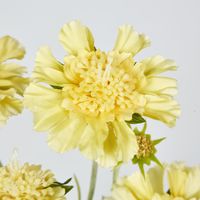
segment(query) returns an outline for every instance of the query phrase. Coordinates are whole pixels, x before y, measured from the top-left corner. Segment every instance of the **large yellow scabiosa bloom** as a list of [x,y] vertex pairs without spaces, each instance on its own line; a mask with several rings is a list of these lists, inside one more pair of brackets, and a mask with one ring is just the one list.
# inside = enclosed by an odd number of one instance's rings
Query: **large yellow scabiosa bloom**
[[169,78],[157,76],[160,73],[169,70],[176,70],[176,65],[173,61],[165,59],[160,56],[151,57],[137,63],[133,58],[138,52],[149,45],[149,39],[145,35],[137,33],[131,26],[127,25],[120,27],[117,39],[113,51],[105,52],[95,48],[93,36],[88,28],[77,21],[73,21],[68,24],[65,24],[61,30],[59,37],[61,43],[68,54],[64,59],[64,63],[57,61],[53,56],[49,48],[44,47],[39,50],[36,57],[36,65],[33,74],[33,81],[27,89],[25,93],[25,105],[33,112],[35,128],[38,131],[49,131],[48,142],[49,146],[59,152],[64,152],[74,148],[79,148],[81,152],[89,158],[96,161],[103,166],[114,166],[120,161],[125,162],[131,160],[137,152],[138,148],[135,135],[126,122],[131,120],[133,114],[136,113],[147,116],[162,121],[170,126],[174,125],[176,118],[179,114],[179,106],[172,98],[176,91],[176,80]]
[[25,73],[25,68],[15,63],[11,63],[7,60],[14,59],[21,59],[25,56],[25,51],[18,41],[13,38],[9,36],[5,36],[1,38],[0,39],[0,125],[5,124],[7,120],[10,116],[15,115],[21,112],[22,110],[22,102],[20,98],[23,94],[24,89],[28,82],[27,78],[22,77],[23,73]]
[[[157,166],[157,167],[151,168],[146,174],[145,177],[139,172],[136,172],[131,176],[123,178],[116,183],[113,187],[111,196],[103,199],[106,200],[200,200],[200,166],[194,167],[188,167],[181,163],[174,163],[164,169]],[[166,172],[168,179],[167,191],[165,191],[164,182],[164,172]]]
[[7,165],[3,167],[0,167],[0,200],[29,200],[33,199],[42,200],[66,200],[65,193],[65,189],[62,187],[56,186],[58,187],[53,187],[56,180],[53,173],[49,170],[42,170],[41,165],[31,165],[27,163],[21,166],[18,162],[14,161],[16,162],[11,162]]

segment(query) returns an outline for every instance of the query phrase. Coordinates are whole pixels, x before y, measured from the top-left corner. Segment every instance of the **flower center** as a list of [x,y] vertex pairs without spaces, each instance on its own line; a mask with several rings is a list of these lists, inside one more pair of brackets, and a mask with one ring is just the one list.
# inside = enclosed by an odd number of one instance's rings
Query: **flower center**
[[150,139],[144,135],[139,135],[135,136],[137,137],[137,142],[139,147],[137,155],[136,155],[138,159],[149,157],[153,152],[153,145]]
[[[67,63],[65,66],[66,74],[73,74],[73,84],[64,89],[66,91],[64,95],[65,97],[65,102],[63,105],[69,109],[75,109],[80,111],[80,112],[90,116],[107,116],[108,120],[112,120],[116,118],[130,119],[133,113],[136,112],[141,113],[141,110],[145,102],[144,98],[135,90],[137,80],[133,71],[134,65],[133,61],[128,63],[121,59],[119,54],[117,55],[109,53],[107,54],[98,50],[98,51],[87,53],[86,55],[75,57],[73,62],[66,59]],[[68,107],[65,105],[71,105]]]

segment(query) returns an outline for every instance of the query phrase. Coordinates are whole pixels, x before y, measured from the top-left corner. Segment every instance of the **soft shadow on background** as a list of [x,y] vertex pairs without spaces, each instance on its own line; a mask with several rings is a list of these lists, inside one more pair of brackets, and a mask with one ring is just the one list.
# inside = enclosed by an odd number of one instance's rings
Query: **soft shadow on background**
[[[181,105],[182,110],[182,114],[175,128],[171,129],[160,123],[151,120],[149,124],[149,133],[153,134],[153,138],[157,138],[165,136],[168,138],[158,146],[158,156],[161,161],[168,162],[176,160],[183,160],[190,164],[195,164],[200,163],[200,150],[199,146],[200,142],[199,124],[200,104],[199,86],[200,64],[199,60],[200,46],[200,14],[199,10],[200,6],[200,1],[196,0],[170,0],[164,1],[156,0],[152,1],[142,0],[138,1],[130,0],[72,0],[39,0],[29,1],[25,0],[15,1],[10,0],[4,1],[0,0],[0,36],[8,34],[16,38],[23,43],[27,51],[25,58],[21,63],[28,68],[29,73],[33,70],[35,54],[39,47],[43,45],[49,45],[56,57],[62,60],[65,53],[58,41],[58,33],[63,24],[77,18],[83,23],[90,27],[94,35],[96,42],[96,46],[107,51],[113,47],[117,32],[117,27],[123,24],[130,24],[134,26],[138,32],[143,32],[149,36],[152,42],[152,46],[139,54],[138,58],[159,54],[165,57],[173,59],[177,62],[179,67],[177,71],[169,74],[178,79],[179,91],[177,98]],[[90,173],[90,162],[86,159],[77,151],[68,152],[62,155],[56,153],[49,149],[46,143],[46,138],[47,134],[34,132],[32,125],[32,116],[30,112],[25,110],[22,115],[11,118],[6,126],[0,129],[0,160],[7,162],[11,156],[13,148],[19,148],[20,160],[42,165],[53,170],[60,181],[64,181],[65,178],[70,177],[75,173],[78,177],[82,186],[83,195],[86,195]],[[100,169],[95,199],[100,199],[101,195],[109,193],[111,181],[111,171],[108,169]],[[129,174],[136,169],[130,163],[122,168],[122,174]],[[76,199],[76,189],[71,192],[69,199]]]

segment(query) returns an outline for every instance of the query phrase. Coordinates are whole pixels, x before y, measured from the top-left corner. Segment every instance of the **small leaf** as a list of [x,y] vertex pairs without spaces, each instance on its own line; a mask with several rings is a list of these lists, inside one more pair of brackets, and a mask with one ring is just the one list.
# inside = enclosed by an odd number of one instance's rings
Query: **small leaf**
[[146,121],[140,114],[136,113],[135,112],[132,116],[132,119],[129,121],[125,121],[129,124],[136,124],[145,123]]
[[57,182],[57,181],[48,186],[43,188],[44,189],[51,187],[60,187],[64,189],[65,189],[65,194],[67,194],[71,189],[72,191],[73,186],[69,185],[70,186],[66,185],[73,179],[71,178],[67,179],[64,183]]
[[145,175],[144,166],[142,162],[138,162],[138,164],[140,171],[142,174],[145,179]]
[[163,166],[155,155],[152,155],[151,158],[151,160],[157,164],[161,167],[163,167]]
[[51,85],[51,87],[53,87],[55,89],[62,89],[62,87],[60,86]]
[[63,186],[63,187],[65,190],[65,194],[66,194],[72,190],[73,188],[73,186]]
[[153,144],[156,145],[160,143],[161,142],[167,138],[164,137],[153,141]]
[[138,160],[136,156],[134,156],[133,160],[132,158],[132,163],[135,164],[139,161]]

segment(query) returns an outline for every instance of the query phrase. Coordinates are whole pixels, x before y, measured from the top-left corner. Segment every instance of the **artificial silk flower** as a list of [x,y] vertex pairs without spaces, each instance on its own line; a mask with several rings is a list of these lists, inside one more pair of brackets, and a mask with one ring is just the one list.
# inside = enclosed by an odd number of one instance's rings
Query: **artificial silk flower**
[[[181,163],[174,163],[165,167],[165,170],[158,166],[150,169],[145,175],[145,178],[140,172],[136,172],[131,176],[123,178],[116,183],[113,187],[111,196],[103,199],[108,200],[200,200],[200,167],[188,167]],[[168,188],[165,192],[164,185],[164,177],[165,172],[168,178]]]
[[0,199],[5,200],[19,200],[24,199],[28,200],[32,199],[47,200],[65,200],[66,198],[65,193],[66,195],[66,188],[68,189],[72,187],[65,185],[67,184],[62,184],[56,181],[53,173],[49,170],[42,170],[41,165],[32,165],[28,163],[21,165],[16,161],[12,161],[7,165],[0,168]]
[[113,49],[107,53],[95,47],[93,37],[89,29],[78,21],[73,21],[64,25],[60,32],[59,37],[61,44],[68,53],[64,58],[64,64],[56,60],[48,47],[42,47],[38,52],[36,58],[36,65],[32,77],[33,82],[30,84],[25,93],[25,105],[34,113],[34,126],[37,131],[49,131],[48,142],[50,147],[59,152],[64,152],[78,147],[82,153],[88,158],[96,161],[102,166],[114,166],[119,162],[126,162],[132,159],[138,150],[138,147],[135,135],[126,122],[131,120],[134,113],[137,113],[142,116],[147,116],[161,121],[172,127],[175,124],[176,118],[179,114],[179,105],[172,99],[176,91],[176,80],[170,78],[158,76],[159,73],[170,70],[176,70],[176,64],[172,61],[159,56],[152,57],[137,63],[132,57],[150,44],[149,38],[142,34],[137,33],[131,26],[127,25],[121,26]]
[[10,116],[15,115],[21,112],[22,110],[22,102],[20,97],[22,97],[24,89],[28,83],[28,79],[21,76],[26,72],[25,68],[15,63],[8,62],[8,60],[13,59],[21,59],[25,56],[25,51],[18,41],[13,38],[9,36],[5,36],[1,38],[0,39],[0,125],[1,125],[5,124],[7,120]]

